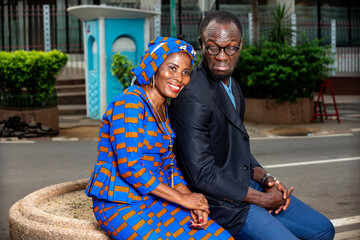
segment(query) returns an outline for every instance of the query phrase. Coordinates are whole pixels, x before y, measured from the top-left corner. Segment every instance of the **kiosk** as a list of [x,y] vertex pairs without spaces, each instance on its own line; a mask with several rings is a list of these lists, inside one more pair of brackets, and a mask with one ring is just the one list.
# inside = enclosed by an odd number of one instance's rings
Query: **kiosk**
[[151,41],[150,36],[150,22],[154,16],[159,15],[160,12],[151,11],[118,7],[86,5],[82,5],[68,8],[69,14],[78,17],[83,23],[85,66],[87,117],[94,119],[100,119],[106,110],[107,106],[115,96],[119,94],[123,89],[122,85],[118,81],[111,73],[111,69],[112,57],[116,52],[120,52],[136,65],[139,63],[141,57],[147,48],[147,44]]

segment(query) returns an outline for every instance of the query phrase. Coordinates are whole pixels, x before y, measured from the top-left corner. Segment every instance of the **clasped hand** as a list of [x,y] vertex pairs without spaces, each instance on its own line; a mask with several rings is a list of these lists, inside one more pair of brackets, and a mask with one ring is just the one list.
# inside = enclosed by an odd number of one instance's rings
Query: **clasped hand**
[[204,195],[197,193],[185,193],[187,194],[183,194],[183,200],[181,205],[185,208],[189,209],[192,217],[192,221],[190,221],[191,227],[199,228],[203,228],[207,225],[208,221],[208,214],[210,214],[208,203]]
[[271,194],[274,203],[271,209],[269,209],[269,213],[272,213],[274,210],[276,215],[282,211],[285,211],[289,206],[291,201],[290,196],[292,193],[294,188],[292,187],[288,189],[278,180],[274,180],[270,181],[266,181],[264,185],[265,185],[265,189],[267,193]]

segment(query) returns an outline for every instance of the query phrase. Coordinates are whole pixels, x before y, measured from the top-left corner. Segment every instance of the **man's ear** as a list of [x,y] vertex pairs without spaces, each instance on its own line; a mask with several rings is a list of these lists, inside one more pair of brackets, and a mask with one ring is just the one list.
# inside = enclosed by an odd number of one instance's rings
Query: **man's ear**
[[240,51],[242,48],[243,42],[243,38],[241,36],[240,45]]
[[201,38],[202,37],[198,37],[198,43],[201,50],[203,47],[203,42]]

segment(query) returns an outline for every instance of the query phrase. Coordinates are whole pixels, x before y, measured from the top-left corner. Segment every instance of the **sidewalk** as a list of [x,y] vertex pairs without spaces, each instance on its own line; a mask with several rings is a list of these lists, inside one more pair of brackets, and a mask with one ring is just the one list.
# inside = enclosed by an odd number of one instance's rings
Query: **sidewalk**
[[59,135],[52,139],[59,140],[65,139],[74,140],[97,140],[99,132],[100,120],[94,120],[89,118],[84,115],[64,115],[59,117]]
[[[323,123],[319,119],[315,119],[314,123],[300,124],[296,125],[264,124],[245,122],[245,126],[251,138],[281,137],[282,136],[307,136],[331,134],[342,134],[360,131],[360,95],[345,95],[343,96],[336,96],[336,101],[339,112],[341,123],[337,123],[336,117],[331,117],[327,120],[323,119]],[[97,140],[100,123],[100,120],[93,120],[81,115],[62,115],[59,120],[60,129],[59,134],[55,139],[68,139]],[[324,101],[326,104],[328,112],[333,112],[332,97],[328,95],[324,95]],[[315,95],[315,100],[318,98]]]

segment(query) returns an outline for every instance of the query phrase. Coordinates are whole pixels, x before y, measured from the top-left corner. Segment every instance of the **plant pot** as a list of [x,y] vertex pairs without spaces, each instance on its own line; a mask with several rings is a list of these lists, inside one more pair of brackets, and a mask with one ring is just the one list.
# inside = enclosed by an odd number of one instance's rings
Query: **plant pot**
[[0,109],[0,122],[5,121],[9,119],[9,117],[17,116],[20,117],[23,122],[30,123],[30,122],[41,123],[41,124],[49,127],[54,131],[58,131],[59,129],[59,111],[57,107],[53,107],[51,108],[38,109],[20,110]]
[[50,127],[54,131],[59,131],[59,112],[57,106],[57,98],[55,93],[48,96],[45,101],[40,102],[36,101],[38,95],[4,95],[0,96],[0,122],[8,120],[10,116],[11,117],[18,116],[23,122],[30,123],[30,122],[37,123]]
[[288,124],[293,124],[310,123],[312,119],[312,116],[314,108],[314,98],[298,98],[297,102],[285,101],[280,103],[275,99],[266,99],[246,98],[245,103],[246,104],[245,111],[245,121],[256,123]]

